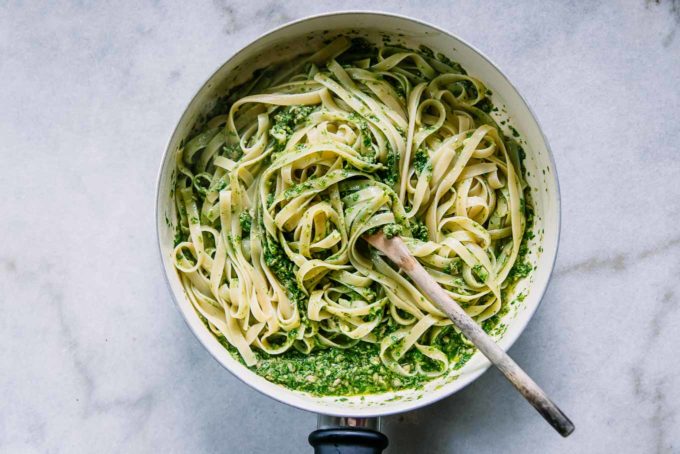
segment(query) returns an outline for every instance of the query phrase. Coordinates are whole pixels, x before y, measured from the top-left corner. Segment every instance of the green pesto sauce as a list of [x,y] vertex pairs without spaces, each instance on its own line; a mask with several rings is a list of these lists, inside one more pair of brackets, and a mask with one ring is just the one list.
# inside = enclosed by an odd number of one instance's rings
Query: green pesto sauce
[[[275,356],[256,350],[257,364],[249,369],[270,381],[291,389],[321,396],[347,396],[377,394],[393,391],[421,388],[430,379],[424,375],[404,376],[394,373],[383,364],[379,356],[379,344],[359,342],[346,349],[316,347],[309,355],[292,348],[282,354]],[[527,224],[517,260],[508,277],[510,283],[503,291],[503,306],[497,314],[482,323],[483,330],[494,336],[501,336],[507,327],[502,320],[512,306],[524,300],[525,294],[518,295],[513,301],[509,300],[518,281],[528,276],[533,269],[527,258],[529,241],[534,238],[530,191],[527,186],[522,207],[527,215]],[[265,262],[286,290],[291,301],[297,304],[301,317],[305,318],[307,301],[306,296],[296,282],[293,264],[276,241],[265,234],[263,240]],[[272,159],[277,157],[298,125],[302,124],[316,108],[311,106],[289,106],[281,109],[275,116],[270,132],[275,142],[275,152]],[[433,344],[448,356],[451,371],[462,368],[477,351],[451,325],[440,332]],[[392,188],[398,179],[398,155],[389,147],[384,168],[377,172],[379,179]],[[434,54],[429,48],[421,48],[419,53],[430,61],[435,60],[448,65],[455,72],[467,74],[462,67],[441,54]],[[416,173],[431,172],[432,165],[427,150],[419,149],[414,157]],[[504,137],[515,165],[523,172],[524,150],[512,139]],[[408,364],[419,363],[425,371],[433,370],[433,366],[418,350],[412,349],[403,357]],[[428,241],[428,230],[420,220],[408,223],[413,237],[423,241]],[[358,55],[373,56],[375,49],[355,39],[350,59],[356,59]],[[240,159],[242,151],[239,145],[224,145],[222,153],[234,161]],[[245,365],[237,351],[222,335],[214,335],[236,360]],[[365,149],[370,149],[370,136],[365,120],[356,118],[359,123]],[[253,220],[249,213],[242,213],[239,219],[243,232],[248,233],[252,229]],[[224,113],[237,92],[220,100],[213,114]],[[476,106],[482,113],[497,111],[490,99],[484,98],[483,103]],[[401,234],[401,225],[391,224],[383,228],[387,237]],[[380,332],[379,339],[390,334],[397,327],[382,323],[376,331]],[[481,283],[488,277],[482,267],[474,267],[473,274]],[[461,261],[453,261],[445,272],[456,274],[460,272]],[[309,188],[302,185],[289,189],[290,197]],[[174,244],[179,243],[186,235],[178,228]],[[365,155],[364,159],[369,163],[375,162],[375,156]],[[520,134],[510,125],[511,134],[517,138]],[[220,183],[221,189],[227,185],[225,180]],[[198,315],[207,326],[207,321]]]
[[[269,355],[260,351],[255,352],[259,362],[249,369],[272,382],[294,390],[301,391],[320,396],[350,396],[376,394],[407,389],[419,389],[429,380],[427,376],[419,375],[407,377],[396,374],[383,365],[379,357],[379,345],[361,342],[347,349],[337,349],[333,348],[317,349],[306,355],[294,349],[277,356]],[[436,345],[448,356],[452,370],[459,370],[472,356],[476,349],[465,342],[461,334],[457,333],[452,327],[448,327],[439,335]],[[222,336],[216,335],[218,340],[236,360],[245,365],[237,350]],[[418,356],[419,352],[410,352],[406,355]],[[207,325],[206,320],[199,316]]]
[[393,224],[388,224],[383,227],[383,230],[385,237],[389,239],[401,234],[402,232],[402,228],[400,225],[392,223]]
[[424,171],[425,172],[432,172],[432,164],[429,157],[429,153],[424,149],[421,148],[416,151],[414,158],[414,167],[418,176],[422,175]]
[[424,223],[420,220],[416,219],[417,220],[409,220],[410,228],[414,239],[418,239],[424,242],[428,240],[428,230]]
[[315,350],[307,356],[295,350],[277,357],[262,358],[253,370],[270,381],[297,390],[317,395],[329,395],[344,396],[380,393],[396,390],[419,388],[426,379],[421,376],[406,377],[395,374],[384,366],[379,357],[379,345],[360,342],[348,349],[331,349]]

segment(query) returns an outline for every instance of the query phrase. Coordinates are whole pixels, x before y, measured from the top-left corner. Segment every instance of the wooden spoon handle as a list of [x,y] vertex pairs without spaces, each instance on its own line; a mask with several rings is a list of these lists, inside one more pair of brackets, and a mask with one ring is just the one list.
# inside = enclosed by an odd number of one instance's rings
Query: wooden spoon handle
[[453,322],[458,329],[496,366],[515,387],[562,436],[566,437],[574,431],[575,427],[568,417],[552,402],[546,394],[494,341],[455,301],[451,299],[439,285],[410,253],[402,240],[397,236],[389,239],[381,232],[366,237],[367,241],[386,256],[408,274],[424,294],[428,296]]

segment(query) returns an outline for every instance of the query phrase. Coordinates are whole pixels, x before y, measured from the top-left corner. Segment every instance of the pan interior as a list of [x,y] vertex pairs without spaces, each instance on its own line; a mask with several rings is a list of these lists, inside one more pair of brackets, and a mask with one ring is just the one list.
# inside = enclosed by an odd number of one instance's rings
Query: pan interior
[[435,28],[406,18],[375,13],[341,13],[336,15],[318,16],[285,26],[260,38],[238,53],[213,74],[190,103],[171,138],[159,175],[157,202],[157,218],[160,249],[164,268],[175,299],[187,322],[197,337],[218,361],[244,382],[275,399],[310,411],[345,416],[373,416],[403,411],[424,405],[454,393],[475,379],[489,367],[488,361],[478,353],[462,368],[429,382],[421,389],[351,397],[318,397],[287,389],[269,382],[248,369],[231,356],[203,324],[185,295],[171,260],[176,215],[170,194],[176,172],[174,154],[179,144],[214,106],[217,99],[231,88],[250,79],[256,70],[318,49],[335,36],[361,37],[379,45],[387,41],[415,49],[425,46],[461,64],[469,74],[481,80],[493,93],[491,99],[505,117],[520,133],[526,153],[525,165],[535,213],[533,230],[536,236],[529,244],[529,260],[535,267],[534,271],[515,286],[512,298],[523,295],[523,301],[514,305],[501,322],[507,326],[497,342],[506,350],[517,339],[537,307],[548,283],[556,253],[559,230],[559,195],[555,170],[548,146],[534,117],[524,101],[500,71],[478,52],[460,40]]

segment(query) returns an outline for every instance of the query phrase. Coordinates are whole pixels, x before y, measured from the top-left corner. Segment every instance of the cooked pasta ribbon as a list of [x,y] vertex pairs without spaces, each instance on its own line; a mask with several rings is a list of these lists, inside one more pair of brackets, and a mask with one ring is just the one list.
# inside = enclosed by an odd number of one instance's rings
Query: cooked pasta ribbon
[[177,150],[176,200],[180,237],[172,256],[189,300],[214,332],[225,337],[249,367],[257,364],[259,352],[278,356],[294,349],[303,353],[325,348],[350,349],[360,341],[378,345],[382,363],[397,375],[434,377],[446,373],[456,362],[442,349],[439,335],[451,322],[409,279],[365,242],[362,235],[383,228],[388,235],[400,234],[415,257],[456,302],[480,323],[500,312],[511,269],[517,260],[526,220],[521,170],[498,126],[479,107],[489,96],[483,83],[453,67],[402,49],[382,48],[374,56],[352,59],[348,38],[340,37],[319,52],[273,69],[240,89],[225,111],[208,120],[203,129]]

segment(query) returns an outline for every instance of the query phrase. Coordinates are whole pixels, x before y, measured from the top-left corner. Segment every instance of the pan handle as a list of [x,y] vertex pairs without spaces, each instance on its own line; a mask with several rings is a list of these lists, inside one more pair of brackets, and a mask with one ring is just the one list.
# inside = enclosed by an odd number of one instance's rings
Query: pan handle
[[318,429],[309,435],[309,442],[314,448],[314,454],[381,454],[388,444],[388,438],[379,431],[380,422],[379,418],[353,418],[318,415]]

